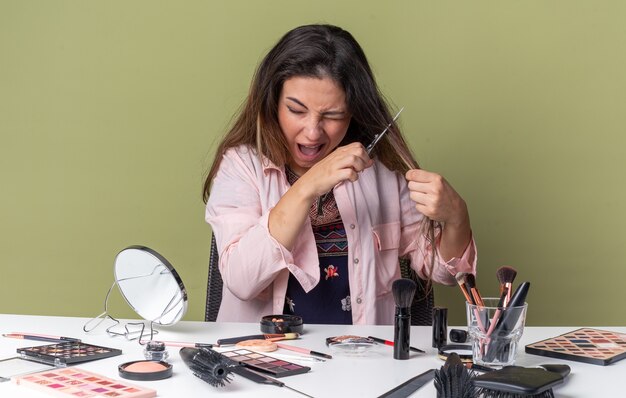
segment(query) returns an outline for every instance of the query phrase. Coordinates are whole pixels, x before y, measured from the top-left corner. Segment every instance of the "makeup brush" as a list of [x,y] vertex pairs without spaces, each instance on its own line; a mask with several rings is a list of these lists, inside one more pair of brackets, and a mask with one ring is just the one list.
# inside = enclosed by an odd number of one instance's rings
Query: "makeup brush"
[[437,398],[472,398],[476,396],[475,393],[476,388],[473,386],[471,381],[474,376],[474,372],[470,371],[465,367],[458,354],[453,352],[448,356],[444,365],[439,370],[435,370],[434,381],[434,385],[437,391]]
[[483,307],[484,307],[484,303],[481,296],[477,286],[476,284],[476,280],[474,275],[470,273],[469,272],[466,276],[466,285],[471,294],[472,297],[476,305]]
[[507,266],[503,266],[497,269],[496,275],[500,283],[500,293],[502,296],[505,292],[506,294],[504,302],[504,306],[508,305],[509,300],[510,301],[512,289],[512,284],[518,272],[513,267]]
[[467,302],[471,304],[476,304],[472,298],[466,286],[466,279],[467,273],[462,272],[458,272],[455,276],[455,278],[459,287],[463,294]]
[[411,318],[410,309],[417,286],[415,282],[410,279],[403,278],[395,280],[392,284],[392,290],[396,306],[394,325],[394,351],[393,355],[394,359],[408,359],[410,347],[410,334]]

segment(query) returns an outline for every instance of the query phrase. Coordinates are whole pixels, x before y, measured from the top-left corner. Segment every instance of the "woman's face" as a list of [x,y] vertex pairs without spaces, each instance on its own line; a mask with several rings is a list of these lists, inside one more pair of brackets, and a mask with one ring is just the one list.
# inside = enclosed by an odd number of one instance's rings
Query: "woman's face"
[[278,122],[287,142],[291,158],[288,164],[296,174],[303,175],[308,169],[335,149],[345,136],[349,125],[351,116],[348,112],[343,89],[333,80],[329,78],[301,77],[294,77],[284,81],[278,104]]

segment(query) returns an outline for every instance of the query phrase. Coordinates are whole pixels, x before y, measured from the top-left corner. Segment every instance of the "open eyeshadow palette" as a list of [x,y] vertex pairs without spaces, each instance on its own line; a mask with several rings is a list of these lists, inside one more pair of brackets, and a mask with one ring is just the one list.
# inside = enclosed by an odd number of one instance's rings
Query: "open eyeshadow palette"
[[123,352],[118,349],[93,345],[82,342],[69,341],[48,345],[20,348],[16,351],[25,359],[53,365],[59,367],[67,366],[67,365],[95,360],[119,355]]
[[311,368],[286,361],[278,359],[259,353],[244,349],[236,349],[238,350],[226,351],[222,351],[221,354],[234,361],[251,369],[267,374],[269,374],[277,378],[299,374],[308,372]]
[[526,345],[525,349],[526,353],[568,360],[600,365],[607,365],[626,358],[626,334],[590,328],[583,328],[552,338]]
[[70,397],[75,398],[116,397],[119,398],[147,398],[156,396],[156,390],[148,389],[117,380],[112,379],[76,368],[64,368],[50,371],[46,371],[13,378],[15,383],[42,391],[51,395],[66,398]]

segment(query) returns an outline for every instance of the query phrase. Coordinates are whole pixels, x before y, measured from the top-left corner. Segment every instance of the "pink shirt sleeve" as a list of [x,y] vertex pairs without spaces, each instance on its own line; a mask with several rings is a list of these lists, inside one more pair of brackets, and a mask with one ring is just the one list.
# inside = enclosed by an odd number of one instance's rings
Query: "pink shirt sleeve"
[[206,209],[206,221],[213,227],[219,252],[219,268],[226,288],[240,300],[249,300],[255,298],[269,298],[271,294],[269,287],[279,274],[288,270],[299,280],[304,281],[304,285],[315,285],[314,277],[295,265],[293,254],[273,238],[269,233],[268,222],[270,210],[280,197],[281,193],[278,189],[267,189],[261,184],[279,184],[263,177],[264,171],[258,162],[250,161],[254,155],[250,152],[242,153],[235,149],[230,149],[224,156],[218,172],[213,182],[211,192]]
[[[456,284],[454,276],[459,272],[475,273],[477,260],[476,246],[473,237],[471,239],[463,254],[459,257],[455,257],[447,261],[442,258],[437,250],[431,271],[432,251],[430,244],[424,235],[425,231],[422,225],[424,219],[422,214],[418,213],[409,196],[408,187],[404,183],[401,194],[402,222],[403,222],[401,235],[400,256],[409,255],[411,259],[411,265],[422,279],[427,279],[431,277],[434,282],[450,285]],[[435,236],[435,241],[439,242],[438,236]]]

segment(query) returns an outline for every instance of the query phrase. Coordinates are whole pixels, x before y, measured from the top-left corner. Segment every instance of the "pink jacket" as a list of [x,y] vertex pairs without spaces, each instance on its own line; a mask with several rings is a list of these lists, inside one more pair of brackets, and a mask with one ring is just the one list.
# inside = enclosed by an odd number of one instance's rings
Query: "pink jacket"
[[[213,183],[206,209],[206,220],[214,230],[220,259],[219,266],[224,283],[223,297],[217,321],[258,322],[263,315],[282,314],[289,274],[293,274],[306,292],[317,286],[320,276],[318,255],[312,229],[308,219],[292,251],[288,251],[270,235],[268,228],[269,212],[289,188],[284,169],[257,155],[256,151],[246,146],[230,149],[225,154]],[[377,160],[374,165],[361,173],[358,181],[338,184],[334,189],[334,195],[347,232],[349,275],[353,324],[392,324],[395,306],[391,289],[392,282],[401,276],[397,257],[409,256],[412,267],[425,279],[425,265],[431,259],[425,241],[418,232],[423,215],[417,211],[409,196],[406,181],[403,176],[389,170]],[[476,272],[476,249],[473,239],[462,256],[446,262],[438,257],[432,275],[433,281],[453,285],[456,272]]]

